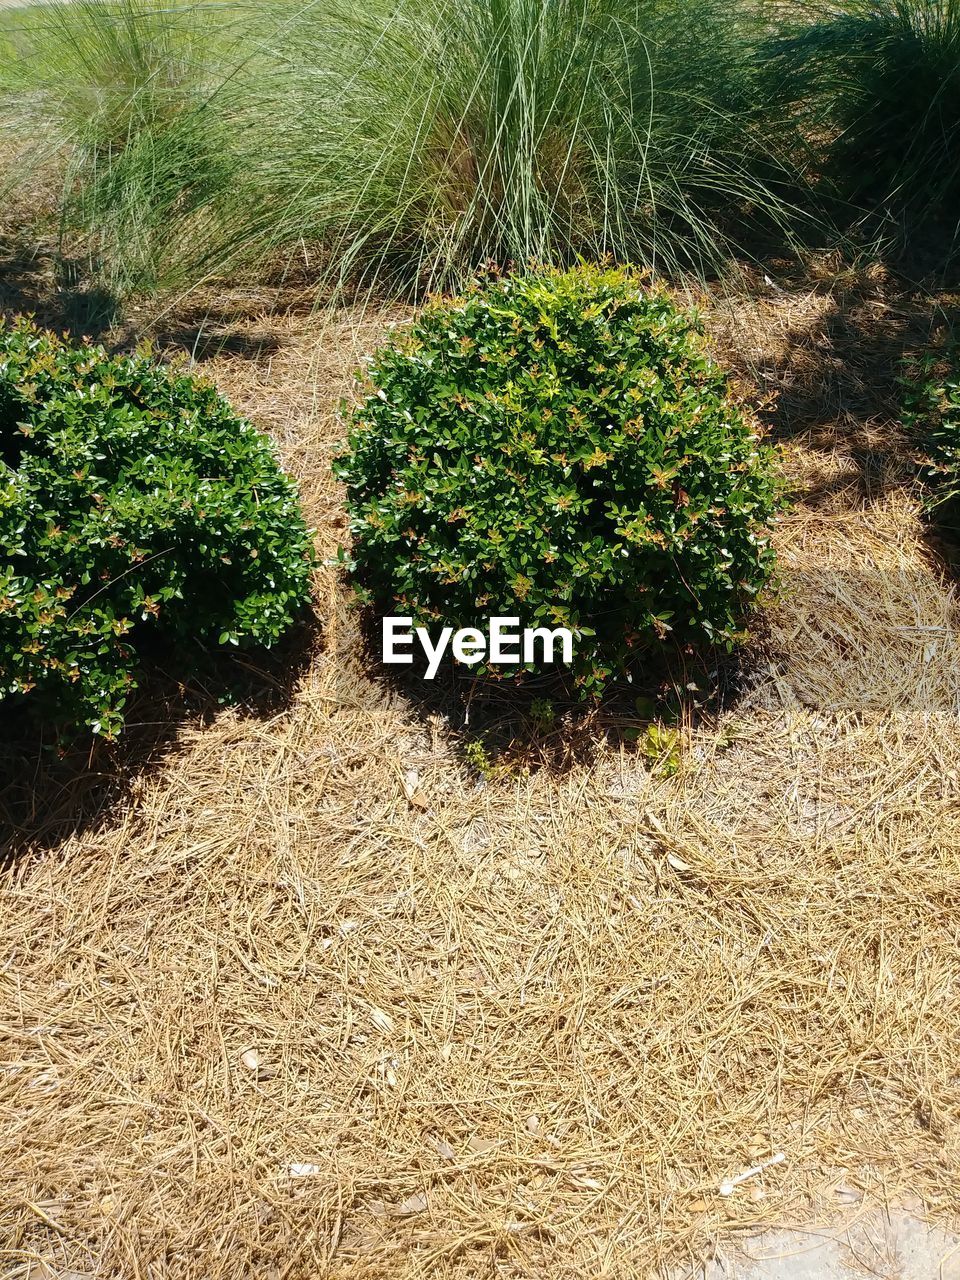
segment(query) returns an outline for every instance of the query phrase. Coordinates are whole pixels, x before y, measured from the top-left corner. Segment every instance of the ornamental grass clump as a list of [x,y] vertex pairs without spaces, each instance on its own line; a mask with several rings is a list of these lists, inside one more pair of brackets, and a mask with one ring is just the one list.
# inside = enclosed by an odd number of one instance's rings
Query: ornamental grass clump
[[295,2],[278,34],[262,43],[263,69],[251,98],[251,138],[270,120],[273,134],[247,167],[265,192],[263,208],[279,241],[317,240],[327,245],[339,269],[380,288],[414,280],[433,289],[458,289],[482,261],[562,264],[609,255],[663,272],[692,268],[707,275],[726,267],[731,256],[755,254],[759,243],[789,244],[798,217],[791,117],[758,108],[756,50],[767,29],[748,6],[722,0],[373,0],[360,11],[353,0],[319,0],[305,7]]
[[355,578],[362,600],[435,631],[444,626],[485,630],[491,616],[516,616],[527,627],[567,627],[575,633],[573,677],[581,694],[595,693],[637,657],[679,643],[731,644],[740,638],[745,618],[773,567],[767,527],[776,509],[778,488],[770,452],[758,443],[749,413],[736,401],[727,379],[707,352],[696,317],[628,271],[580,267],[566,272],[547,270],[477,286],[454,302],[436,301],[376,354],[367,372],[367,395],[349,418],[349,446],[334,465],[346,484]]
[[864,219],[867,226],[894,235],[903,250],[934,252],[956,263],[960,216],[960,0],[800,0],[781,8],[782,26],[771,38],[760,59],[770,111],[789,106],[811,142],[821,173]]
[[117,300],[139,293],[193,285],[235,261],[237,222],[248,199],[228,103],[236,69],[236,15],[206,5],[158,5],[152,0],[52,0],[20,20],[4,14],[0,42],[0,137],[7,132],[17,145],[17,172],[7,175],[11,184],[40,182],[54,195],[53,181],[60,178],[59,219],[62,244],[71,260],[83,245],[89,269]]
[[23,320],[0,327],[0,701],[25,696],[70,732],[86,727],[110,738],[122,727],[124,705],[136,684],[140,641],[150,631],[171,641],[272,644],[288,628],[309,597],[313,549],[292,482],[282,471],[271,443],[232,409],[210,384],[141,356],[109,356],[101,347],[69,344]]
[[804,187],[791,111],[774,112],[758,81],[767,23],[748,6],[726,0],[366,0],[279,0],[267,5],[168,5],[149,0],[55,0],[0,23],[0,127],[34,153],[34,169],[62,178],[61,219],[70,256],[85,244],[93,272],[120,300],[136,293],[190,286],[270,257],[315,263],[328,286],[407,294],[460,287],[482,261],[568,263],[608,255],[662,272],[690,269],[707,276],[814,229],[799,203]]

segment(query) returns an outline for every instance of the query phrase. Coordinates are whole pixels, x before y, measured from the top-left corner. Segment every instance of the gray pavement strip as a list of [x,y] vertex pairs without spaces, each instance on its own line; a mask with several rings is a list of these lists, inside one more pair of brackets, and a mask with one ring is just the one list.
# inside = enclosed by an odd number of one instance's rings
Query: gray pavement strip
[[870,1208],[838,1228],[768,1231],[718,1248],[713,1258],[694,1271],[673,1272],[669,1280],[865,1280],[960,1280],[960,1236],[901,1209]]

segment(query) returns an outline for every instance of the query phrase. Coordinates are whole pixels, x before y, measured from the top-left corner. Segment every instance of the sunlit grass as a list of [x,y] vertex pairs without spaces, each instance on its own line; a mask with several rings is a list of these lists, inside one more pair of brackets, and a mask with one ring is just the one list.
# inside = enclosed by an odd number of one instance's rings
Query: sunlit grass
[[18,52],[0,74],[9,120],[63,160],[63,225],[84,231],[97,271],[120,293],[181,283],[308,242],[320,244],[337,280],[367,280],[373,287],[405,290],[454,285],[486,259],[505,264],[608,256],[639,262],[656,271],[717,271],[732,254],[757,254],[772,231],[782,245],[796,222],[787,120],[758,109],[757,28],[741,6],[722,0],[458,0],[313,0],[253,9],[213,6],[158,7],[143,0],[79,0],[45,7],[11,33]]
[[754,107],[750,24],[738,10],[711,2],[626,3],[622,0],[407,0],[366,9],[361,20],[351,0],[323,0],[293,16],[271,50],[275,71],[262,82],[260,114],[283,122],[264,153],[263,187],[278,197],[279,227],[337,240],[342,261],[412,268],[431,285],[442,284],[488,257],[500,263],[611,255],[669,271],[684,264],[712,270],[735,247],[744,250],[744,227],[789,221],[776,184],[786,176]]
[[225,132],[226,119],[212,103],[226,83],[231,59],[214,9],[186,6],[159,9],[140,0],[73,0],[34,8],[5,28],[16,55],[5,61],[0,76],[5,123],[20,142],[30,141],[36,161],[59,171],[63,186],[61,213],[63,229],[84,231],[95,272],[120,293],[194,279],[222,255],[221,215],[228,207],[236,173],[236,158]]

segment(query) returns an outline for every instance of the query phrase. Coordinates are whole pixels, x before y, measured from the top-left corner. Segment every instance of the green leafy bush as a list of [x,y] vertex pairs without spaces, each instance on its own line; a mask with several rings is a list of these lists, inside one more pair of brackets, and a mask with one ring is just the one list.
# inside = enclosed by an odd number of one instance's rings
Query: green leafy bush
[[149,628],[170,638],[270,644],[282,634],[308,597],[313,549],[291,481],[282,473],[270,442],[236,414],[212,386],[143,357],[113,357],[94,345],[72,346],[22,320],[0,325],[0,699],[28,692],[59,721],[112,737],[122,725],[123,708],[136,679],[138,641]]
[[581,691],[595,691],[634,654],[667,639],[732,642],[773,564],[766,526],[775,509],[777,488],[769,453],[757,444],[751,424],[705,349],[695,317],[630,273],[595,267],[560,273],[546,270],[476,288],[454,303],[435,302],[377,353],[369,370],[369,394],[352,415],[348,449],[334,465],[347,486],[356,577],[363,599],[412,617],[422,626],[484,627],[490,616],[519,616],[524,626],[567,626],[579,633],[573,667]]
[[930,352],[907,366],[903,380],[904,423],[916,438],[928,460],[926,478],[931,487],[930,512],[939,523],[954,533],[960,533],[960,353],[955,349],[948,354]]

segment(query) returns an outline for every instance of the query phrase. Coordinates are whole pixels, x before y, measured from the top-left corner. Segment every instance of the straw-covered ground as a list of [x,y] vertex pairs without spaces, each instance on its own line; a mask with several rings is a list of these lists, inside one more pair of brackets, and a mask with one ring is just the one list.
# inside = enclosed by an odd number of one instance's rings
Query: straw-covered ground
[[[960,647],[954,587],[925,538],[909,458],[891,425],[886,395],[910,307],[878,281],[854,279],[717,302],[711,322],[721,347],[781,400],[768,416],[781,437],[797,500],[777,529],[783,585],[734,695],[687,725],[679,773],[655,767],[604,719],[553,730],[549,749],[484,776],[465,760],[460,726],[393,688],[362,658],[355,620],[334,569],[319,573],[313,654],[288,693],[257,713],[233,707],[186,717],[173,737],[138,759],[104,757],[66,777],[7,746],[1,814],[18,826],[0,905],[0,1256],[4,1276],[304,1280],[309,1277],[650,1277],[668,1263],[689,1267],[738,1227],[826,1218],[844,1201],[908,1195],[947,1222],[960,1194]],[[208,314],[196,305],[157,326],[160,347],[187,349],[248,414],[277,434],[327,555],[343,536],[340,496],[328,472],[340,431],[333,411],[358,357],[376,342],[384,318],[343,311],[335,320],[265,309],[264,294],[235,292]],[[784,1160],[721,1197],[720,1181],[780,1151]]]

